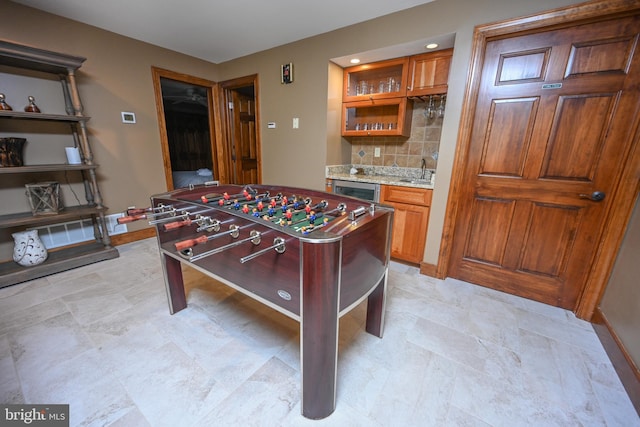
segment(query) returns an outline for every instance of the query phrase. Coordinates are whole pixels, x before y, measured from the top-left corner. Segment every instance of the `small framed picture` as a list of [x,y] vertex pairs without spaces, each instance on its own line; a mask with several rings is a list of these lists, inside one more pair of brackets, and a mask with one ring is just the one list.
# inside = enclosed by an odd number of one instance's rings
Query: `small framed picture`
[[122,122],[125,123],[136,123],[135,113],[131,112],[121,112]]
[[283,64],[281,67],[281,83],[284,84],[289,84],[293,82],[293,64],[291,63],[286,63],[288,64]]

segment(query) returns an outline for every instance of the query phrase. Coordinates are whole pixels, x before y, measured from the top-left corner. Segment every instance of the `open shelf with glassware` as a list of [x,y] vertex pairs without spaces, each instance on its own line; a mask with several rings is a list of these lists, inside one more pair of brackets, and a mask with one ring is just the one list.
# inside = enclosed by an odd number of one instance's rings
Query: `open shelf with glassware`
[[[96,175],[98,165],[94,163],[93,153],[89,142],[87,124],[90,118],[84,115],[76,81],[76,73],[86,58],[49,51],[0,39],[0,64],[2,73],[20,76],[24,75],[31,79],[59,79],[62,86],[61,94],[66,114],[39,112],[37,108],[30,111],[16,111],[2,98],[0,108],[0,136],[4,145],[0,150],[0,158],[3,162],[0,173],[3,177],[2,195],[11,197],[19,191],[25,179],[20,176],[49,179],[60,173],[77,175],[76,181],[84,190],[84,200],[77,198],[77,204],[57,208],[44,214],[35,210],[25,212],[20,203],[4,206],[0,218],[0,235],[6,246],[11,235],[23,232],[24,228],[76,220],[90,220],[93,226],[95,240],[50,250],[45,261],[40,264],[28,266],[20,265],[12,259],[0,262],[0,287],[11,285],[96,262],[118,257],[118,251],[112,247],[105,219],[107,208],[103,203]],[[39,123],[62,124],[47,127],[61,139],[67,138],[80,157],[79,161],[64,163],[55,158],[45,162],[17,162],[4,164],[7,159],[7,149],[9,141],[32,133],[37,134],[41,129]],[[32,143],[46,145],[46,136],[38,135]],[[21,123],[15,128],[11,125],[15,120]],[[26,184],[28,198],[30,189]],[[25,94],[31,88],[25,87]]]
[[399,98],[374,99],[362,101],[343,103],[342,124],[342,136],[409,136],[411,129],[411,119],[413,102],[405,97]]

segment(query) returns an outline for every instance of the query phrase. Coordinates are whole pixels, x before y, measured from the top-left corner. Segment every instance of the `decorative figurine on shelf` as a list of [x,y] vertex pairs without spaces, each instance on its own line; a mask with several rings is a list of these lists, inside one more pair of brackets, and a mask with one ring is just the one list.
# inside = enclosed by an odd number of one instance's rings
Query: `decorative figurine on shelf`
[[24,108],[25,113],[26,112],[39,113],[41,112],[37,105],[35,103],[35,98],[32,96],[30,96],[28,97],[29,105]]
[[5,102],[5,95],[2,93],[0,93],[0,110],[12,111],[12,107]]

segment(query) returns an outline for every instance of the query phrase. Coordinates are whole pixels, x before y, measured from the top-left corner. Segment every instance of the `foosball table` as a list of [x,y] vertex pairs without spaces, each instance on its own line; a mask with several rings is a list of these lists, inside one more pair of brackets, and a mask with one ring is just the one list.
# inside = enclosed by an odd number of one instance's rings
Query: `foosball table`
[[120,223],[145,219],[156,227],[170,311],[173,315],[187,306],[181,265],[185,264],[263,303],[300,323],[302,416],[313,419],[328,417],[335,409],[339,318],[367,299],[366,332],[382,338],[393,212],[393,208],[345,196],[284,186],[248,185],[221,185],[217,186],[199,186],[151,196],[151,207],[143,209],[130,209]]

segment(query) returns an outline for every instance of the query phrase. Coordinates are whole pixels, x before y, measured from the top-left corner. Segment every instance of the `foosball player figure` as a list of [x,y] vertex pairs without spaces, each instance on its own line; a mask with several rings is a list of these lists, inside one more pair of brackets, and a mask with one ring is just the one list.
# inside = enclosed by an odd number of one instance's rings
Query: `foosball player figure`
[[249,208],[247,204],[245,204],[244,206],[243,204],[242,211],[243,213],[248,214],[249,212]]
[[307,215],[308,217],[312,211],[311,212],[311,207],[309,205],[305,205],[305,208],[304,209]]
[[287,209],[286,214],[285,212],[285,217],[287,221],[287,224],[290,225],[292,224],[292,220],[293,214],[291,209]]
[[257,208],[253,208],[252,212],[252,216],[256,217],[260,217],[260,213]]
[[257,210],[261,212],[263,210],[264,206],[263,202],[261,201],[260,200],[257,204]]
[[308,216],[308,220],[310,225],[315,225],[316,215],[315,211],[310,211],[309,215]]
[[329,218],[325,217],[323,219],[323,226],[326,226],[329,222]]
[[219,206],[224,206],[225,202],[225,199],[219,199],[218,202]]
[[275,211],[273,206],[270,206],[268,210],[268,217],[273,217],[275,215]]
[[277,205],[276,199],[274,198],[271,199],[269,204],[271,208],[275,208]]
[[223,193],[223,198],[224,200],[228,200],[230,199],[230,195],[226,192]]
[[300,202],[298,200],[296,196],[294,199],[294,201],[293,206],[294,210],[298,210],[300,206]]
[[240,205],[237,199],[235,199],[233,203],[233,207],[235,210],[239,210],[240,209]]

